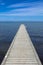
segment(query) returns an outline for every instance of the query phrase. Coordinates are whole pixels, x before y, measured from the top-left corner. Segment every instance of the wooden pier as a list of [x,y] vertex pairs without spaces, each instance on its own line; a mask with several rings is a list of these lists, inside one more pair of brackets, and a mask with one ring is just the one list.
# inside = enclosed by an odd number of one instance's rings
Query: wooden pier
[[19,29],[12,42],[9,48],[7,53],[6,54],[5,58],[3,60],[1,65],[42,65],[37,53],[34,47],[29,35],[25,27],[25,25],[21,24],[20,28]]

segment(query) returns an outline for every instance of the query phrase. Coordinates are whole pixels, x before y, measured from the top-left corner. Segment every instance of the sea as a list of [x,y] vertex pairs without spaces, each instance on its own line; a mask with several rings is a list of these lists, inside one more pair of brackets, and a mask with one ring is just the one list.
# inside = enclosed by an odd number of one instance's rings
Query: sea
[[21,24],[24,24],[27,30],[28,34],[29,34],[35,48],[42,63],[43,65],[43,22],[39,21],[41,22],[34,22],[36,21],[32,22],[17,22],[13,21],[15,22],[0,22],[0,64],[1,64],[10,46],[12,41],[16,34]]

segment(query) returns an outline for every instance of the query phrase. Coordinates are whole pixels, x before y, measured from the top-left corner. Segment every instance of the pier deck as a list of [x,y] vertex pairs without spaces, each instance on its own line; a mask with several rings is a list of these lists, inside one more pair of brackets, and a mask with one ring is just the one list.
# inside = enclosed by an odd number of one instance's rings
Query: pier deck
[[4,59],[3,60],[2,64],[0,65],[42,65],[39,58],[37,53],[31,41],[29,34],[28,34],[26,29],[24,25],[22,24],[19,29],[11,44],[11,45]]

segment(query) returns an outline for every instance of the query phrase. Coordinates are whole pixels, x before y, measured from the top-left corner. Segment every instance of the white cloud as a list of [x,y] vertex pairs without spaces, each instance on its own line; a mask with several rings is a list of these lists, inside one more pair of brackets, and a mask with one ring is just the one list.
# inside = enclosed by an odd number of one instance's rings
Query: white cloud
[[33,7],[29,8],[24,8],[20,9],[12,10],[3,14],[0,14],[1,15],[14,16],[35,16],[33,15],[37,16],[40,15],[38,16],[43,16],[43,7],[41,7],[37,6],[39,7],[35,7],[31,8]]
[[[41,5],[30,7],[26,8],[22,8],[11,10],[11,11],[0,14],[0,15],[11,16],[43,16],[43,9],[42,4],[38,3],[39,4]],[[19,4],[18,6],[23,5],[23,4]],[[12,7],[14,6],[9,6]],[[24,5],[25,4],[26,4],[25,2]],[[17,6],[16,4],[15,6]],[[27,4],[27,5],[28,5],[29,4]]]
[[12,4],[7,7],[7,8],[11,8],[22,7],[28,6],[29,7],[35,6],[39,6],[43,5],[43,3],[41,2],[33,2],[29,3],[24,3]]
[[14,4],[7,7],[7,8],[11,8],[18,7],[27,6],[29,4],[27,3],[20,3],[18,4]]

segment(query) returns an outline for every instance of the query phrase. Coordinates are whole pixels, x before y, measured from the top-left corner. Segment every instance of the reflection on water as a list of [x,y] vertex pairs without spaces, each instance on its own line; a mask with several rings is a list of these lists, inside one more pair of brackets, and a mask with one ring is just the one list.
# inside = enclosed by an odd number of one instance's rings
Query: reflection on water
[[16,23],[12,22],[14,23],[10,22],[12,23],[7,23],[3,22],[5,23],[0,23],[0,62],[1,64],[2,60],[6,53],[15,35],[18,30],[19,27],[21,23],[24,23],[28,32],[30,35],[32,41],[35,47],[40,58],[43,64],[43,23],[41,22],[42,23],[34,22],[28,22],[30,23],[26,22],[25,23],[23,22],[17,22],[19,23],[15,22]]

